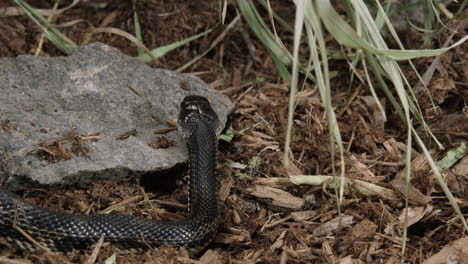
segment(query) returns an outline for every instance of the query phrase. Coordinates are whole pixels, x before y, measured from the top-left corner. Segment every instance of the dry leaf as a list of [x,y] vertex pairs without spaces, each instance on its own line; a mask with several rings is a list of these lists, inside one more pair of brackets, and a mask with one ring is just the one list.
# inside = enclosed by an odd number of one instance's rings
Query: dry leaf
[[[420,220],[428,213],[432,211],[433,207],[429,205],[426,207],[421,206],[419,207],[409,207],[408,210],[408,221],[407,225],[410,226],[416,223]],[[399,219],[400,224],[402,224],[402,226],[404,222],[405,210],[403,210],[398,219]]]

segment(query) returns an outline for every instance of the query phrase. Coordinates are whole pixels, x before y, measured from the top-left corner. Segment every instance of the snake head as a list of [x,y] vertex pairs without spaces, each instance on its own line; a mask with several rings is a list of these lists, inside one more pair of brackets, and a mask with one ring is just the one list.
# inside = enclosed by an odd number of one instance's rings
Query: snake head
[[196,95],[190,95],[185,97],[181,103],[180,108],[179,121],[178,119],[179,127],[181,128],[184,135],[187,135],[188,130],[187,126],[190,121],[203,122],[209,123],[208,125],[212,128],[217,129],[219,121],[216,113],[211,106],[208,100],[204,97]]

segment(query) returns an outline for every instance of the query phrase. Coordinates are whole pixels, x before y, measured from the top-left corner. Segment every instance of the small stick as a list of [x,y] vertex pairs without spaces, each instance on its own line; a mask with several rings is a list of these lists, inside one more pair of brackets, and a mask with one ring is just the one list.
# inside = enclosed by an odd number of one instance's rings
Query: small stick
[[97,257],[104,242],[105,237],[103,236],[101,236],[94,248],[92,253],[91,255],[86,262],[86,264],[94,264],[96,261]]
[[20,233],[28,240],[34,245],[38,248],[45,252],[47,256],[56,258],[68,264],[72,264],[72,263],[56,254],[55,254],[48,248],[42,245],[37,241],[33,238],[25,231],[14,222],[13,224],[13,228],[17,230]]
[[139,232],[140,236],[140,237],[143,242],[149,249],[154,250],[154,248],[148,243],[144,237],[144,236],[142,232]]
[[139,91],[136,89],[137,88],[129,84],[127,86],[136,94],[141,97],[142,96],[144,95]]
[[120,202],[112,205],[98,212],[98,214],[104,214],[109,212],[117,208],[121,207],[125,205],[139,200],[145,197],[142,195],[137,195],[132,197],[131,197]]

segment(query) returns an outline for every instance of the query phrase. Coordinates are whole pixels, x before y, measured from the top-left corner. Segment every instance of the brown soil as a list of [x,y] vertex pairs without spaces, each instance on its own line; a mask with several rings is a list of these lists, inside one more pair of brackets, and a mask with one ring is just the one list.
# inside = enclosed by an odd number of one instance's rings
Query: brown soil
[[[292,161],[286,169],[282,162],[289,94],[287,83],[281,80],[267,51],[243,22],[229,31],[213,50],[185,71],[198,76],[219,92],[228,95],[237,104],[228,124],[235,133],[231,143],[221,142],[219,168],[222,185],[223,218],[218,235],[205,251],[193,256],[184,249],[164,247],[158,250],[136,251],[123,251],[109,244],[67,254],[38,251],[23,252],[0,238],[0,263],[42,263],[86,263],[94,250],[98,256],[95,263],[102,263],[115,253],[117,263],[337,263],[400,263],[401,258],[410,263],[418,263],[437,252],[450,242],[466,236],[462,225],[421,155],[422,150],[413,145],[414,162],[410,208],[414,223],[409,228],[405,255],[401,257],[402,233],[400,217],[404,209],[404,181],[405,127],[389,102],[383,99],[388,120],[383,122],[367,87],[356,80],[350,84],[350,70],[345,60],[330,60],[333,76],[333,101],[346,150],[346,172],[348,178],[377,185],[395,191],[388,197],[364,194],[356,186],[347,192],[340,209],[346,217],[340,220],[332,182],[326,182],[317,186],[291,184],[289,175],[332,175],[334,170],[330,153],[328,127],[317,89],[313,83],[306,83],[298,98],[292,141]],[[177,189],[171,193],[146,192],[142,186],[147,181],[137,179],[126,183],[98,182],[83,188],[63,190],[32,189],[21,194],[35,204],[67,213],[101,213],[114,209],[120,213],[160,219],[180,219],[186,210],[187,190],[183,180],[177,183]],[[454,148],[467,139],[468,109],[467,56],[468,44],[464,43],[444,54],[426,91],[415,91],[426,120],[446,149]],[[222,1],[175,1],[148,0],[137,2],[145,46],[152,49],[184,39],[216,26],[219,20]],[[81,21],[60,30],[79,45],[99,41],[114,47],[129,55],[137,56],[137,47],[124,37],[107,33],[90,34],[93,27],[115,27],[134,35],[132,1],[108,1],[107,8],[93,8],[90,0],[80,4],[53,18],[53,23],[60,25],[72,21]],[[39,47],[42,32],[27,16],[0,17],[0,56],[9,57],[39,52],[40,56],[65,56],[47,40]],[[149,63],[152,67],[176,69],[202,53],[222,34],[225,26],[221,26],[206,36]],[[466,217],[468,210],[468,162],[466,158],[443,174]],[[291,2],[272,1],[273,9],[292,24],[294,15]],[[435,157],[443,157],[447,151],[441,151],[416,123],[415,125]],[[422,43],[423,35],[402,33],[403,43]],[[433,61],[433,57],[414,60],[419,71],[424,73]],[[440,47],[452,32],[445,30],[434,36],[435,48]],[[47,151],[60,150],[60,144],[55,142],[40,149],[58,162],[66,157],[51,156]],[[235,5],[229,2],[225,25],[236,17]],[[53,9],[54,1],[33,1],[36,8]],[[279,28],[278,33],[288,46],[291,41],[291,35]],[[415,85],[418,80],[406,64],[409,81]],[[468,28],[462,23],[454,40],[458,40]],[[16,6],[13,0],[0,2],[0,8]],[[0,124],[5,132],[12,127],[4,120]],[[73,1],[59,1],[62,8]],[[165,144],[159,140],[154,146],[160,147]],[[330,41],[330,47],[337,48],[337,44]],[[431,106],[431,96],[436,107]],[[450,24],[453,29],[458,22]],[[73,140],[80,142],[74,134]]]

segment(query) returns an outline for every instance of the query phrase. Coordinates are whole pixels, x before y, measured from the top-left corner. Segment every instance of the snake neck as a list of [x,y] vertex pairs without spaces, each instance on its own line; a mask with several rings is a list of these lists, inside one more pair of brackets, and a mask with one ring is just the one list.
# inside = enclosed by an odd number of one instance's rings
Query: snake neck
[[217,138],[214,125],[210,119],[198,118],[187,122],[186,127],[190,132],[187,138],[186,137],[190,163],[189,164],[189,218],[194,218],[206,221],[214,218],[218,218],[219,212],[218,191],[218,181],[216,175],[216,164]]

